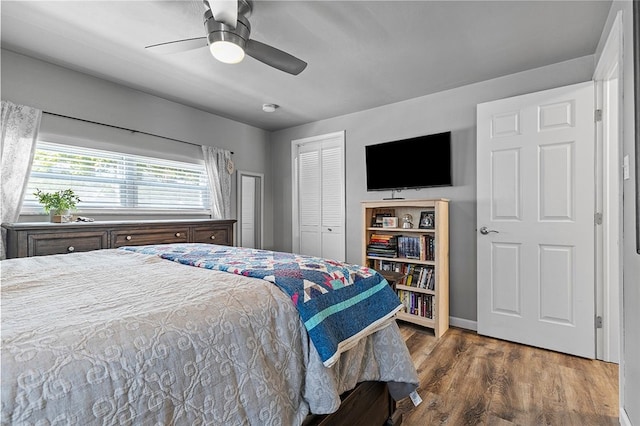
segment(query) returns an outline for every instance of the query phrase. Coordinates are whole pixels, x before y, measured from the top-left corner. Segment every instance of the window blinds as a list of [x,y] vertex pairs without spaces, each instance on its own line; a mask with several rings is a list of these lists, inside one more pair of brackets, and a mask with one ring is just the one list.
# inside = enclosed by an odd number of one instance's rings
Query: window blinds
[[124,212],[167,211],[177,213],[210,213],[208,179],[203,165],[180,162],[148,157],[38,141],[22,213],[34,213],[42,210],[33,194],[37,189],[47,192],[71,188],[82,200],[77,206],[79,211],[98,209],[109,209]]

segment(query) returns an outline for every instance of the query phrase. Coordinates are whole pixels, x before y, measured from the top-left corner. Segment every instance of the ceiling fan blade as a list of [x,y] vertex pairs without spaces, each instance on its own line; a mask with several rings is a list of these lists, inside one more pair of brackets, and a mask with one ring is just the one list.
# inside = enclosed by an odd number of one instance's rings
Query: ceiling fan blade
[[290,74],[297,75],[305,69],[307,65],[307,63],[291,55],[276,48],[254,40],[248,40],[245,47],[246,54],[268,65]]
[[167,42],[148,46],[144,47],[155,53],[162,54],[168,54],[181,52],[195,49],[207,46],[207,41],[206,37],[196,37],[198,38],[193,38]]
[[223,23],[235,29],[237,24],[238,10],[238,4],[237,0],[209,0],[209,4],[211,8],[211,11],[215,20]]

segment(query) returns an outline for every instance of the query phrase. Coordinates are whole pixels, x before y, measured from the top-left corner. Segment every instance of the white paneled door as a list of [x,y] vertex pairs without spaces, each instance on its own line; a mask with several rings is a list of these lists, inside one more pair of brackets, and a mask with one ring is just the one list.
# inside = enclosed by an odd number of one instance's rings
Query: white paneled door
[[294,177],[293,246],[294,251],[303,254],[344,261],[346,256],[345,231],[345,187],[344,138],[344,131],[326,135],[293,141]]
[[594,90],[593,83],[589,82],[477,105],[477,221],[478,333],[485,335],[590,358],[595,356],[595,310],[594,247],[595,181]]
[[241,219],[241,247],[256,248],[256,192],[256,182],[257,178],[253,176],[241,176],[240,183],[242,209],[240,213]]
[[237,196],[238,206],[237,208],[239,220],[236,227],[237,233],[237,244],[243,247],[261,249],[263,244],[263,182],[264,176],[260,173],[255,173],[246,171],[238,170],[237,175]]

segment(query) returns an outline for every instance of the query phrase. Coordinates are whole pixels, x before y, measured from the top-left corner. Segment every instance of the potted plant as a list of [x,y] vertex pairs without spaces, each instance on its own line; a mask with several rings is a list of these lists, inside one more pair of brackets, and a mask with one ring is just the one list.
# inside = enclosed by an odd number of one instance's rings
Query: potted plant
[[44,192],[38,189],[34,194],[38,199],[39,203],[43,205],[45,212],[50,213],[50,221],[56,223],[69,222],[71,218],[70,210],[75,209],[77,203],[81,201],[79,197],[70,189],[62,190],[55,192]]

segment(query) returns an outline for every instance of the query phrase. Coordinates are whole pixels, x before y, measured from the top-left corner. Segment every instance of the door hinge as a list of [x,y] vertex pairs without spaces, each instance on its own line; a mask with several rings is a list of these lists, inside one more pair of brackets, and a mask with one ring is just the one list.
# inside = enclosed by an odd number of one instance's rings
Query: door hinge
[[601,122],[602,120],[603,113],[602,109],[596,109],[595,112],[594,119],[595,117],[595,122]]
[[603,214],[601,213],[595,213],[594,216],[594,223],[597,225],[601,225],[603,221]]
[[595,323],[596,328],[603,328],[603,320],[602,316],[596,316]]

